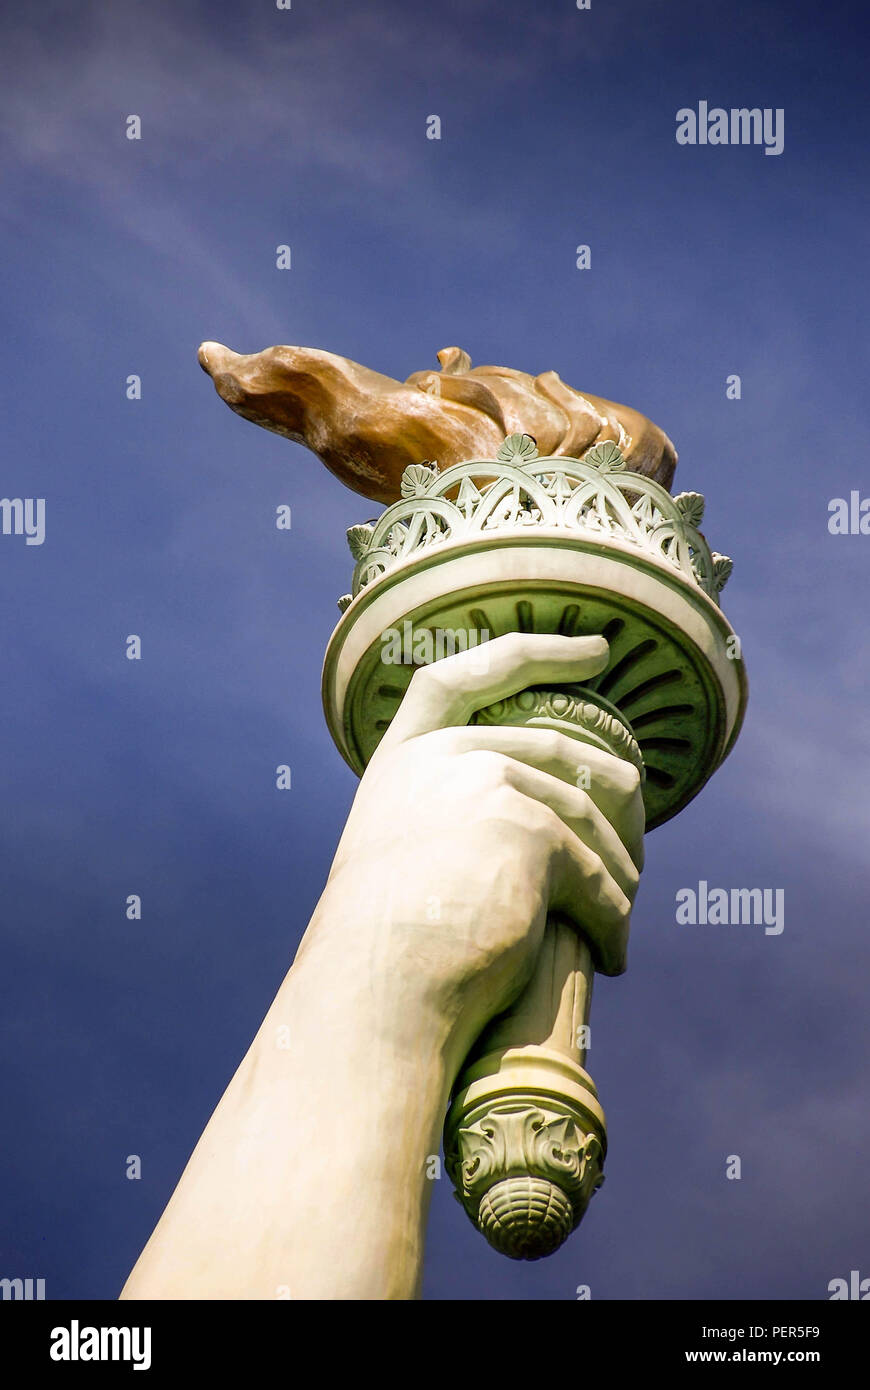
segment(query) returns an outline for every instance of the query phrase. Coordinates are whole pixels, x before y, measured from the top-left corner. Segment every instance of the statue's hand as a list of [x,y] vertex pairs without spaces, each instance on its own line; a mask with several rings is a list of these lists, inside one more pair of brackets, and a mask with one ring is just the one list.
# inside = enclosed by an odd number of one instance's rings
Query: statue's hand
[[[531,684],[581,682],[605,668],[608,648],[603,638],[512,634],[418,670],[360,785],[322,899],[322,931],[346,933],[358,960],[362,933],[367,941],[365,969],[383,999],[402,998],[396,1016],[412,1026],[420,1011],[457,1019],[465,1042],[471,1041],[490,1018],[510,1005],[531,974],[549,910],[558,910],[582,928],[601,972],[614,975],[624,970],[630,911],[642,863],[644,814],[637,771],[622,760],[554,731],[530,728],[466,726],[473,712]],[[301,962],[320,930],[315,923],[297,958]],[[578,787],[580,766],[589,769],[589,790]],[[487,670],[481,671],[481,651],[487,652]]]

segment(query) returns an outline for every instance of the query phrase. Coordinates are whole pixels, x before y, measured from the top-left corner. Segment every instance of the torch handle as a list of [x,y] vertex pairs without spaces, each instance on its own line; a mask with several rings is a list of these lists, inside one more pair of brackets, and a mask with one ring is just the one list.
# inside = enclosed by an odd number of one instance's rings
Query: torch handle
[[584,1069],[594,968],[588,944],[575,928],[556,914],[549,915],[533,976],[514,1005],[488,1025],[470,1054],[457,1081],[445,1131],[446,1164],[458,1198],[473,1221],[496,1249],[514,1258],[533,1259],[552,1253],[578,1224],[594,1191],[604,1181],[601,1170],[606,1144],[605,1122],[593,1081]]
[[591,1003],[594,969],[588,944],[572,925],[557,914],[551,913],[548,917],[533,976],[510,1010],[496,1017],[484,1031],[466,1062],[466,1068],[481,1056],[518,1047],[537,1046],[559,1053],[578,1066],[584,1066],[588,1042],[588,1025]]
[[[548,918],[533,976],[513,1007],[490,1022],[470,1053],[457,1080],[445,1127],[445,1162],[458,1198],[470,1217],[495,1248],[514,1258],[537,1259],[556,1250],[581,1220],[591,1197],[603,1181],[602,1167],[606,1148],[605,1121],[594,1084],[584,1067],[589,1040],[588,1026],[594,969],[589,945],[575,926],[553,912]],[[642,757],[631,730],[618,711],[595,693],[567,686],[560,692],[530,690],[479,713],[476,722],[538,723],[560,728],[581,743],[592,743],[643,768]]]

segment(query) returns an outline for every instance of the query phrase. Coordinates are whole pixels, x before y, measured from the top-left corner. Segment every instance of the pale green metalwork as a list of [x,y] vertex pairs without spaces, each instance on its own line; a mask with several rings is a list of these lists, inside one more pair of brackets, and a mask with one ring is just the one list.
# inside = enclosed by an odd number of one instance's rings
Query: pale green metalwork
[[356,563],[350,595],[338,600],[342,612],[359,592],[394,566],[419,556],[428,547],[448,542],[455,543],[498,532],[528,528],[565,530],[602,539],[623,541],[663,561],[699,585],[715,602],[733,567],[730,558],[711,551],[697,528],[704,514],[704,497],[693,491],[672,496],[654,480],[628,470],[618,445],[608,440],[594,446],[581,458],[539,458],[534,440],[526,434],[509,435],[493,460],[471,460],[441,471],[428,461],[406,467],[401,482],[402,499],[391,505],[376,522],[357,525],[348,530],[348,542]]
[[[655,481],[626,469],[620,448],[610,440],[597,444],[580,459],[540,458],[529,435],[509,435],[494,459],[459,463],[441,472],[430,462],[405,468],[401,497],[375,521],[351,527],[347,539],[356,562],[351,593],[338,602],[343,615],[329,647],[324,675],[325,708],[335,739],[350,764],[361,773],[396,711],[421,656],[388,665],[382,641],[384,628],[407,623],[428,648],[446,635],[461,645],[468,633],[483,641],[514,630],[604,636],[611,647],[608,668],[588,684],[598,697],[611,701],[638,741],[645,766],[644,796],[648,829],[671,817],[699,791],[735,738],[745,697],[745,676],[733,632],[721,612],[718,595],[733,567],[730,558],[711,551],[699,529],[705,499],[694,491],[672,496]],[[347,685],[339,672],[344,646],[366,631],[372,636],[348,669]],[[687,623],[708,636],[689,641]]]

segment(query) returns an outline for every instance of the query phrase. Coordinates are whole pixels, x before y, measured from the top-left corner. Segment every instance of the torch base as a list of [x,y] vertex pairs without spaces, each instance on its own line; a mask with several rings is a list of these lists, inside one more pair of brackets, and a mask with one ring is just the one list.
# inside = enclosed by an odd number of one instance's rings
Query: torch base
[[533,1260],[554,1253],[580,1222],[594,1192],[602,1185],[606,1138],[605,1118],[589,1073],[561,1053],[543,1047],[526,1047],[499,1051],[480,1058],[462,1074],[463,1087],[454,1098],[445,1127],[445,1162],[458,1198],[472,1221],[495,1249],[511,1258]]

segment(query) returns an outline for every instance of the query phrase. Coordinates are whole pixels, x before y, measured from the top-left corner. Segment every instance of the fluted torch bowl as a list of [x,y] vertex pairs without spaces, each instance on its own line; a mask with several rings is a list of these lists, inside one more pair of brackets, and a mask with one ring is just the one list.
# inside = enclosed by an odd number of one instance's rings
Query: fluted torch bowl
[[349,541],[356,562],[351,593],[338,601],[343,613],[327,648],[323,677],[324,708],[331,732],[346,761],[360,774],[390,723],[417,666],[457,648],[516,631],[605,636],[610,648],[609,665],[587,687],[615,707],[637,741],[645,764],[644,796],[649,829],[670,818],[694,797],[730,749],[739,731],[746,699],[746,677],[737,639],[719,607],[718,593],[730,573],[731,561],[711,551],[698,529],[705,501],[697,492],[672,496],[655,481],[626,470],[619,448],[607,440],[578,459],[539,457],[533,439],[517,434],[507,439],[495,459],[463,462],[442,471],[425,462],[405,469],[401,497],[374,522],[350,528]]

